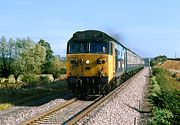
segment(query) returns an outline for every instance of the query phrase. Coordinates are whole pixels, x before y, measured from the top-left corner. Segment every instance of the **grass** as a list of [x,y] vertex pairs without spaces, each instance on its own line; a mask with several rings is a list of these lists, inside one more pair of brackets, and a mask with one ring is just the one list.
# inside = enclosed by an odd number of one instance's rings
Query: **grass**
[[50,83],[46,83],[32,84],[33,85],[21,83],[8,84],[8,86],[3,84],[0,84],[0,110],[4,110],[14,105],[15,106],[20,106],[24,105],[28,106],[37,105],[39,104],[33,104],[30,102],[37,100],[38,100],[44,97],[47,97],[55,95],[56,98],[58,96],[56,95],[61,95],[67,91],[68,89],[66,81],[58,81]]
[[180,111],[180,82],[173,78],[172,79],[171,73],[161,68],[156,67],[156,68],[151,69],[153,70],[153,75],[151,79],[152,87],[151,94],[150,98],[154,106],[153,113],[152,123],[153,125],[160,124],[172,125],[180,123],[180,115],[179,117]]
[[4,110],[14,105],[7,103],[3,103],[5,104],[0,104],[0,110]]
[[180,90],[180,81],[179,81],[175,78],[173,78],[169,76],[168,79],[168,80],[171,84],[170,83],[170,88]]

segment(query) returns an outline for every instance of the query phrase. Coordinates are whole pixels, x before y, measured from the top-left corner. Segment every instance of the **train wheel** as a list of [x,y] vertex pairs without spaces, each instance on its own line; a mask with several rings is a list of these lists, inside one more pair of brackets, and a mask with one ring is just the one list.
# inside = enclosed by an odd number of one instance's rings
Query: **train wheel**
[[91,94],[91,90],[89,88],[86,93],[87,96]]
[[78,96],[79,94],[78,88],[78,84],[76,84],[73,90],[75,94],[75,96]]
[[106,94],[108,94],[111,90],[111,88],[109,84],[107,85],[106,86]]
[[106,92],[105,87],[102,87],[101,90],[101,95],[104,96],[106,95]]
[[98,88],[98,93],[100,96],[101,92],[101,85],[99,83]]
[[105,90],[102,91],[102,96],[105,96],[106,94]]

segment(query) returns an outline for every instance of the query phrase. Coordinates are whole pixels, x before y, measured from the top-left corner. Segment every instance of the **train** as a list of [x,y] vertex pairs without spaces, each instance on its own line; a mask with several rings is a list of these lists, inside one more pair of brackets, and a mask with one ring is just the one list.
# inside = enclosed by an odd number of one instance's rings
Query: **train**
[[67,43],[66,66],[66,74],[68,85],[70,90],[72,90],[75,95],[79,97],[83,96],[100,95],[105,95],[117,87],[126,80],[134,74],[144,68],[144,60],[139,56],[135,53],[110,36],[104,32],[96,30],[86,30],[84,31],[78,31],[74,33],[72,37]]

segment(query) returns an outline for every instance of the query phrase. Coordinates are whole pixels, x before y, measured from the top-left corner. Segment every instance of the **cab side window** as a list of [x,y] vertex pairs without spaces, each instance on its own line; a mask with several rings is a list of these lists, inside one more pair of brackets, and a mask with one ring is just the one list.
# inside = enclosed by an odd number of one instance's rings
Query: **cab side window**
[[113,43],[111,42],[109,42],[109,54],[112,55],[113,53]]

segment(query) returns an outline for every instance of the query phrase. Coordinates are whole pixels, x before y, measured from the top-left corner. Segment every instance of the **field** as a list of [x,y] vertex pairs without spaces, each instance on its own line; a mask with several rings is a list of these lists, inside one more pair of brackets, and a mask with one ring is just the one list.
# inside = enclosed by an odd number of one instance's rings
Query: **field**
[[160,67],[168,70],[172,73],[176,73],[177,77],[180,77],[180,60],[169,60],[165,61],[162,65],[161,63]]
[[[22,83],[9,83],[5,85],[4,84],[6,83],[1,83],[0,86],[0,110],[4,110],[12,106],[30,106],[41,105],[53,99],[57,98],[67,92],[68,88],[67,86],[67,82],[64,80],[55,80],[57,81],[49,82],[45,82],[33,84],[28,84],[26,85]],[[46,98],[44,99],[42,101],[42,98]]]

